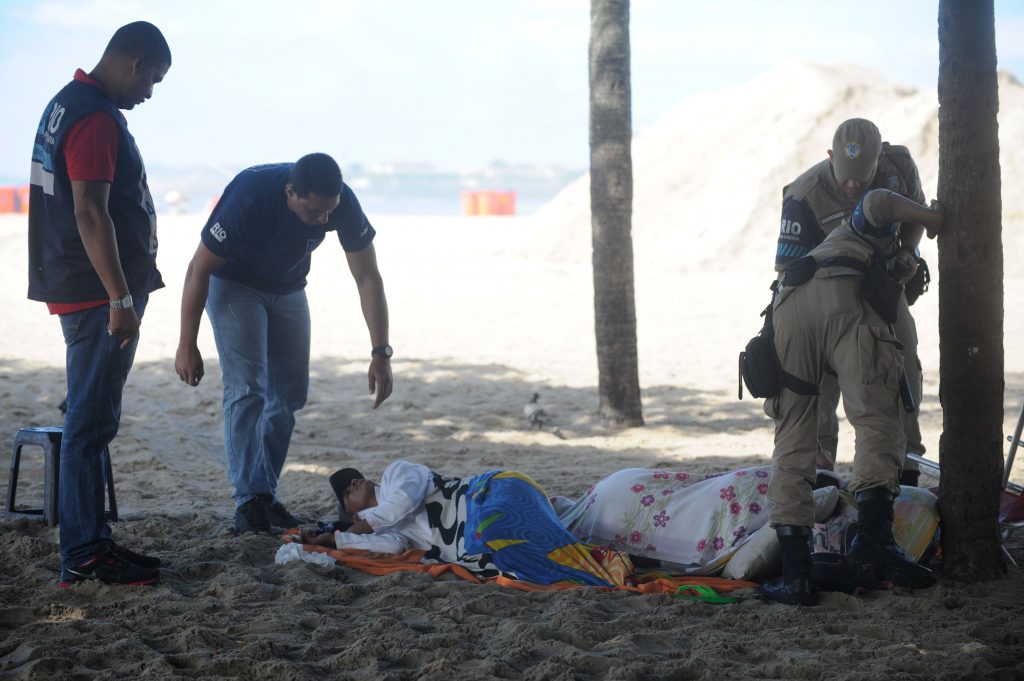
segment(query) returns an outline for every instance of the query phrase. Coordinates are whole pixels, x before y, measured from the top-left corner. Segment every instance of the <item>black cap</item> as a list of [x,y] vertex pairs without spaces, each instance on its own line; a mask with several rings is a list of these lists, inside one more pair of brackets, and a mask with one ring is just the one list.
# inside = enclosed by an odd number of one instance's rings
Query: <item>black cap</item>
[[329,477],[329,481],[342,509],[344,509],[344,493],[353,480],[364,479],[364,476],[357,470],[353,468],[344,468],[337,471]]

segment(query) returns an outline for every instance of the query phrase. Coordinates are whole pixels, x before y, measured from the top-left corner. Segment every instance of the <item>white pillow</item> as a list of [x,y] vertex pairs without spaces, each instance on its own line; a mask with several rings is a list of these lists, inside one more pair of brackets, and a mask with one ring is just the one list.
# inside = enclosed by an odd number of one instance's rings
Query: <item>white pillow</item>
[[[723,569],[722,578],[758,581],[781,574],[781,558],[779,542],[774,528],[767,523],[752,534],[750,538],[737,549]],[[813,491],[815,522],[823,522],[832,515],[839,499],[839,489],[835,487],[826,487]]]

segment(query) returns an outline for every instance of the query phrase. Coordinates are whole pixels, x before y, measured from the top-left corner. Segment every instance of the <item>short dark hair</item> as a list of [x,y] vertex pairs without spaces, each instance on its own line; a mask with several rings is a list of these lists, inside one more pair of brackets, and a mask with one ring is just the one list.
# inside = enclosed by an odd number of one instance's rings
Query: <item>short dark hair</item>
[[341,195],[342,185],[342,174],[339,166],[332,157],[324,153],[314,153],[303,156],[295,163],[290,172],[289,182],[297,195],[301,198],[308,196],[311,192],[323,197],[333,197]]
[[154,64],[160,64],[171,65],[171,53],[168,45],[161,31],[153,24],[143,21],[137,21],[123,26],[116,31],[105,50],[105,54],[113,53],[135,57],[140,56],[147,62]]
[[344,468],[337,471],[329,477],[329,481],[334,491],[341,508],[347,512],[344,501],[344,494],[349,485],[355,480],[365,478],[358,470],[351,468]]

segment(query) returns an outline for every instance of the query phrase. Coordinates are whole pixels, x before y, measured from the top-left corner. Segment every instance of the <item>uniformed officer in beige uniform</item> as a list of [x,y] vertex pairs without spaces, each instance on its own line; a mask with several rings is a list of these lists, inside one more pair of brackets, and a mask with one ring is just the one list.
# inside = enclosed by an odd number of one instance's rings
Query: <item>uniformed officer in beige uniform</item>
[[[836,373],[847,416],[856,431],[855,456],[849,490],[857,495],[860,527],[847,561],[865,587],[885,578],[904,586],[925,587],[935,582],[932,573],[905,556],[894,543],[891,531],[893,497],[899,493],[899,480],[906,449],[901,421],[899,377],[903,368],[903,346],[883,318],[882,305],[866,301],[862,291],[872,258],[884,258],[892,285],[888,315],[896,315],[899,286],[915,274],[917,258],[900,248],[901,230],[912,224],[938,229],[944,217],[939,205],[928,208],[889,190],[879,189],[867,192],[850,215],[802,260],[790,264],[774,302],[775,345],[783,370],[812,385],[819,385],[828,367]],[[813,604],[818,592],[811,580],[810,539],[813,522],[812,484],[815,478],[815,460],[818,453],[816,398],[784,388],[777,397],[765,400],[765,412],[775,420],[775,445],[768,496],[772,503],[771,518],[782,547],[784,577],[762,587],[769,598],[791,604]],[[790,274],[809,263],[802,278]]]
[[[788,263],[807,254],[850,216],[858,200],[870,189],[886,188],[922,204],[925,200],[917,168],[907,148],[883,142],[876,126],[866,119],[851,119],[841,124],[836,131],[828,159],[816,164],[784,188],[783,206],[775,269],[781,272]],[[819,468],[833,469],[838,443],[838,421],[836,410],[839,400],[839,388],[834,375],[826,373],[819,388],[818,419]],[[906,374],[917,406],[920,401],[923,385],[921,367],[917,353],[918,338],[915,324],[904,297],[895,327],[896,335],[904,346]],[[918,422],[919,405],[912,411],[900,413],[909,451],[922,456],[925,451]],[[914,253],[923,232],[919,227],[904,226],[900,246]],[[918,464],[911,459],[903,463],[903,484],[917,485]]]

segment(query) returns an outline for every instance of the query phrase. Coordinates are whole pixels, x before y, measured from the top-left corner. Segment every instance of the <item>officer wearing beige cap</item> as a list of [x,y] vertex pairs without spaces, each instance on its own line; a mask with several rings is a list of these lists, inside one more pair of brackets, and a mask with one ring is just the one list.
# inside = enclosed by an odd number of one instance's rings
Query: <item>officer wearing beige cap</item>
[[[787,268],[773,306],[774,344],[783,371],[809,384],[818,386],[828,366],[836,373],[847,416],[855,430],[855,457],[848,489],[858,497],[858,532],[847,558],[858,585],[870,588],[888,580],[905,587],[922,588],[935,583],[931,572],[902,553],[892,537],[893,498],[900,490],[899,480],[906,450],[899,405],[899,382],[903,361],[900,341],[893,335],[891,323],[900,310],[900,287],[912,276],[915,257],[901,248],[907,230],[914,232],[921,224],[937,230],[945,215],[934,201],[930,209],[887,189],[869,190],[846,219],[817,246]],[[764,411],[775,420],[775,443],[768,497],[772,504],[770,519],[780,541],[783,561],[783,577],[763,585],[766,597],[783,603],[809,605],[817,602],[817,590],[811,579],[810,539],[813,522],[812,484],[815,478],[817,425],[815,397],[784,388],[777,396],[765,400]],[[838,174],[853,166],[866,167],[856,150],[842,149],[850,161]]]
[[[828,158],[813,166],[784,188],[782,216],[775,265],[776,271],[782,271],[788,263],[805,255],[821,243],[837,227],[849,219],[858,200],[872,189],[887,189],[922,204],[925,200],[916,166],[907,148],[883,142],[877,127],[870,120],[855,118],[842,122],[835,132]],[[840,389],[833,373],[826,373],[821,381],[817,412],[818,424],[819,467],[831,469],[834,465],[838,436],[837,409]],[[923,380],[917,349],[918,341],[916,328],[906,297],[901,297],[895,332],[904,347],[906,376],[916,403],[920,402]],[[900,411],[907,442],[907,451],[922,455],[925,451],[918,422],[919,410],[918,404],[912,412]],[[905,224],[901,228],[899,247],[909,253],[915,253],[923,232],[921,225]],[[915,485],[919,474],[917,463],[908,458],[904,463],[901,482]],[[913,257],[911,270],[916,275],[917,259]]]

